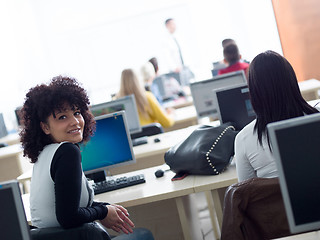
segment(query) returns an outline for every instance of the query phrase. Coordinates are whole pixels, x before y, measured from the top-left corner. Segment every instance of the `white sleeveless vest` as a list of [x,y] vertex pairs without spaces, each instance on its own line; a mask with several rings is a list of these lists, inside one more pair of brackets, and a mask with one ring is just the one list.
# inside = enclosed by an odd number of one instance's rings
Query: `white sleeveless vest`
[[[33,167],[33,172],[31,181],[30,196],[30,203],[31,219],[32,225],[40,228],[51,227],[57,227],[61,225],[58,222],[56,217],[55,202],[54,183],[51,177],[50,172],[51,163],[53,158],[56,151],[62,143],[54,143],[46,146],[40,154],[37,161]],[[89,194],[87,188],[87,180],[84,174],[82,172],[82,182],[80,203],[80,207],[84,207],[91,206],[93,198],[93,196],[89,197]],[[90,198],[91,202],[89,203]]]

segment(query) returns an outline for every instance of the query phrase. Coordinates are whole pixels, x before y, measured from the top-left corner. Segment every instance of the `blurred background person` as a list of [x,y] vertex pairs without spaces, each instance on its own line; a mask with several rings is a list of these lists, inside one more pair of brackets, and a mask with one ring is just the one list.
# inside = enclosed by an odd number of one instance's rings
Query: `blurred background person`
[[177,37],[176,30],[176,24],[174,18],[168,18],[165,22],[165,26],[169,35],[166,38],[165,45],[163,50],[164,56],[163,64],[165,72],[172,73],[172,77],[178,80],[178,81],[182,86],[189,85],[190,80],[194,79],[194,75],[190,68],[186,65],[184,57],[182,53],[181,44],[181,40]]
[[247,70],[249,66],[249,64],[248,63],[241,60],[241,56],[239,52],[238,46],[234,43],[230,43],[226,45],[223,50],[224,60],[227,65],[228,65],[226,68],[222,69],[219,70],[218,75],[232,72],[242,70],[247,74]]
[[174,119],[168,114],[164,110],[159,103],[154,95],[150,92],[145,90],[141,85],[136,73],[131,69],[125,69],[122,71],[121,78],[120,89],[117,95],[118,98],[129,95],[134,94],[137,106],[139,117],[140,123],[142,126],[150,124],[156,122],[160,123],[164,128],[171,127],[174,123]]

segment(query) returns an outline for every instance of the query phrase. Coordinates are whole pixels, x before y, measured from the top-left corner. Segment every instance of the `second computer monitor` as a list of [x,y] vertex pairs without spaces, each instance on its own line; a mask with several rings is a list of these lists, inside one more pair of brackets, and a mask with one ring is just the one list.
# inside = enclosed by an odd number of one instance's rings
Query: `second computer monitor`
[[140,123],[139,118],[138,112],[134,95],[130,95],[115,100],[113,101],[103,103],[91,106],[90,110],[91,110],[92,114],[96,117],[106,114],[115,112],[123,110],[125,111],[128,122],[128,123],[130,134],[141,132],[142,130]]
[[215,98],[218,104],[218,113],[219,119],[222,123],[231,122],[235,126],[236,130],[240,130],[249,123],[256,118],[256,116],[252,106],[249,93],[249,89],[247,84],[242,84],[236,86],[215,90]]
[[218,118],[217,104],[214,95],[214,91],[220,88],[237,85],[239,84],[246,83],[246,79],[245,75],[243,71],[239,71],[230,73],[217,76],[211,79],[192,83],[190,85],[192,95],[194,104],[197,112],[198,119],[206,117],[210,117],[214,119]]
[[300,117],[271,123],[267,125],[268,132],[274,158],[277,165],[281,190],[288,221],[291,232],[294,233],[320,229],[320,191],[319,193],[320,181],[319,175],[320,167],[320,113]]
[[110,168],[122,165],[135,163],[135,158],[133,151],[130,135],[128,129],[126,117],[123,111],[109,114],[96,117],[96,131],[87,144],[80,144],[82,155],[82,165],[84,173],[87,174],[100,172]]

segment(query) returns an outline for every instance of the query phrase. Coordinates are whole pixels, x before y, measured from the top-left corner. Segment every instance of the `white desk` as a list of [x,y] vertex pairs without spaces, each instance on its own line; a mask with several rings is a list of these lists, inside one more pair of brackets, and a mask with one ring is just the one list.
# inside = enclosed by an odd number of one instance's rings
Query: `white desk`
[[196,110],[193,104],[192,106],[188,106],[181,108],[175,109],[173,114],[175,122],[173,126],[166,128],[164,128],[165,133],[166,132],[180,129],[188,127],[193,125],[197,125],[198,124]]
[[[144,227],[151,230],[156,240],[166,239],[171,240],[184,239],[188,240],[197,239],[202,239],[200,226],[195,205],[193,198],[190,194],[194,193],[194,176],[187,176],[184,180],[176,181],[170,181],[174,174],[173,172],[166,172],[164,176],[160,178],[156,178],[154,173],[159,167],[159,166],[130,173],[125,175],[143,173],[145,173],[146,183],[141,184],[101,194],[95,195],[95,200],[99,201],[119,204],[127,208],[136,227]],[[25,194],[23,198],[27,218],[30,222],[29,194]]]
[[20,144],[13,144],[15,145],[10,145],[6,147],[0,148],[0,181],[5,181],[15,179],[23,173],[27,171],[31,168],[31,164],[27,159],[22,156],[22,149]]
[[[172,171],[165,172],[164,176],[160,178],[155,177],[154,172],[159,168],[164,169],[169,167],[163,165],[128,173],[127,172],[126,176],[134,175],[140,173],[145,173],[146,183],[141,184],[109,192],[96,195],[94,200],[120,204],[129,210],[131,218],[137,227],[146,227],[152,231],[156,239],[202,239],[196,205],[193,193],[205,191],[209,207],[212,226],[217,238],[219,238],[220,227],[222,216],[222,203],[218,195],[218,190],[237,182],[237,178],[235,166],[230,166],[226,171],[219,175],[213,176],[198,176],[188,175],[185,179],[177,181],[170,181],[174,174]],[[29,194],[23,195],[24,204],[28,221],[30,221],[29,202]]]
[[320,238],[320,231],[314,231],[312,232],[304,233],[291,236],[280,238],[274,239],[277,240],[319,240]]
[[181,97],[177,99],[170,101],[167,102],[163,104],[163,107],[166,108],[173,108],[175,109],[182,108],[184,107],[193,105],[193,100],[191,96],[187,96],[185,97]]
[[317,99],[319,99],[320,83],[320,81],[315,79],[309,79],[311,80],[306,80],[298,83],[302,95],[306,101]]
[[8,134],[7,136],[0,138],[0,143],[5,143],[9,145],[19,144],[20,142],[20,137],[18,133],[10,133],[12,134]]
[[[206,196],[209,211],[212,225],[216,238],[219,238],[222,225],[223,208],[224,192],[225,188],[233,184],[238,182],[236,170],[236,166],[232,163],[226,171],[221,174],[217,175],[209,176],[195,176],[194,188],[196,193],[199,192],[204,192]],[[223,190],[220,192],[218,191]]]

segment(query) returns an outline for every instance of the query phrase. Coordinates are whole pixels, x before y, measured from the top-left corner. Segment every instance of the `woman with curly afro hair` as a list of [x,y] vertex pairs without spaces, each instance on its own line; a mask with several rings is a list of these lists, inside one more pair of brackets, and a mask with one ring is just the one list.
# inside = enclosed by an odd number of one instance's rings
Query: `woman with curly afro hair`
[[42,84],[30,89],[26,96],[25,102],[21,111],[22,115],[23,125],[20,135],[24,153],[34,164],[30,193],[30,200],[31,220],[33,225],[40,228],[49,227],[57,227],[70,228],[79,226],[99,219],[101,224],[118,232],[131,233],[134,226],[126,209],[121,206],[93,201],[93,192],[82,170],[81,163],[81,154],[77,143],[87,142],[95,129],[95,121],[88,108],[89,100],[85,91],[74,78],[57,76],[48,85]]

